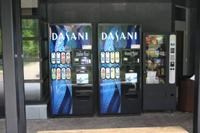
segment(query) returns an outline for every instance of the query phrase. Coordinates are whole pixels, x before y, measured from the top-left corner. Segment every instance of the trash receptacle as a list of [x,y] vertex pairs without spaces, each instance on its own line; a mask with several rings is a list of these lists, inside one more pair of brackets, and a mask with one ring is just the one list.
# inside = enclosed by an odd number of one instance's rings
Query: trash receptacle
[[193,112],[194,104],[194,81],[189,79],[185,79],[181,81],[179,91],[179,110],[185,112]]

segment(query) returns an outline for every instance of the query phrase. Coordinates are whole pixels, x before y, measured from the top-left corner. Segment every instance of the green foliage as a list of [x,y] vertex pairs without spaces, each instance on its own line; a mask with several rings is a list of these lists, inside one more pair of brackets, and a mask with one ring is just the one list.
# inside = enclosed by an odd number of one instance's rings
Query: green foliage
[[39,54],[39,45],[37,41],[35,40],[31,40],[29,41],[23,41],[23,51],[25,58],[37,58]]
[[22,22],[22,36],[25,37],[37,37],[38,35],[38,20],[34,19],[23,19]]
[[[38,20],[36,19],[22,19],[22,36],[23,38],[26,37],[38,37],[38,30],[39,32],[38,27],[39,29],[38,24]],[[25,40],[23,39],[23,51],[25,58],[38,58],[39,52],[39,45],[37,40],[33,39]],[[0,31],[0,58],[2,58],[2,43],[1,28]]]
[[[38,20],[34,19],[23,19],[22,22],[22,34],[23,38],[26,37],[30,38],[31,37],[38,37]],[[37,58],[39,54],[39,46],[38,41],[33,39],[28,39],[30,40],[23,40],[23,51],[25,58]]]

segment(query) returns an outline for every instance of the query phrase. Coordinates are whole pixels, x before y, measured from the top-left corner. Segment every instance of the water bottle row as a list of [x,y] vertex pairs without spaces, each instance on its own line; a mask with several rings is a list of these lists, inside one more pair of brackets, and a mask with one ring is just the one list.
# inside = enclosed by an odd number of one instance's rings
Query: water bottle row
[[119,63],[120,61],[120,53],[118,52],[102,52],[100,53],[101,61],[102,65],[104,63]]
[[119,67],[113,68],[115,67],[108,68],[102,67],[100,71],[101,71],[101,79],[119,79],[120,77],[120,68]]
[[60,63],[65,64],[70,64],[71,60],[71,57],[70,52],[52,52],[51,55],[51,63],[54,64],[62,64]]
[[51,78],[54,80],[66,79],[69,80],[71,79],[71,69],[69,68],[52,68],[51,71]]

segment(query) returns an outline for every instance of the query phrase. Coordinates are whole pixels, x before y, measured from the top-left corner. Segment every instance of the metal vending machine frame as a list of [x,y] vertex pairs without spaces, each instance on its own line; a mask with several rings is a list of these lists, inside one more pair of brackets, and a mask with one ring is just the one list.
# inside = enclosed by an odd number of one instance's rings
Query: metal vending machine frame
[[59,116],[69,116],[94,115],[94,104],[93,69],[93,40],[92,35],[93,33],[92,28],[92,24],[88,23],[67,23],[63,24],[49,24],[49,32],[50,36],[49,40],[50,59],[49,64],[50,62],[50,102],[49,106],[50,112],[50,116],[54,117]]
[[176,36],[175,34],[165,33],[144,33],[143,38],[143,76],[144,74],[143,83],[143,110],[146,111],[175,111],[176,109]]
[[118,23],[119,24],[113,23],[102,24],[104,23],[98,25],[98,49],[99,83],[98,93],[99,97],[99,114],[101,115],[132,114],[136,114],[141,113],[142,106],[141,97],[142,69],[142,48],[141,37],[142,39],[141,30],[141,25]]

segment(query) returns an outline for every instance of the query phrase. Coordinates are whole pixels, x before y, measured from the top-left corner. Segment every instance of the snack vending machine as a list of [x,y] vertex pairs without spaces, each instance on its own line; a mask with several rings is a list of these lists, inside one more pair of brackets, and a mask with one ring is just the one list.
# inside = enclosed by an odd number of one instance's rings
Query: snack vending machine
[[52,116],[67,115],[65,116],[72,115],[89,115],[94,113],[93,88],[93,61],[92,38],[92,24],[84,24],[78,23],[80,24],[52,24],[49,26],[50,42],[49,40],[50,58],[50,75],[51,73],[50,80],[50,112]]
[[99,113],[103,115],[110,114],[118,114],[122,113],[123,114],[140,113],[142,108],[141,103],[141,81],[142,77],[141,73],[142,67],[141,62],[141,28],[139,25],[127,24],[98,24],[98,52],[99,58],[98,62],[99,66],[99,92],[98,90],[99,98]]
[[172,111],[176,109],[176,80],[175,82],[176,76],[175,77],[176,71],[176,35],[174,34],[153,34],[145,33],[144,36],[144,60],[144,72],[143,97],[143,107],[144,111],[163,111],[167,110]]

